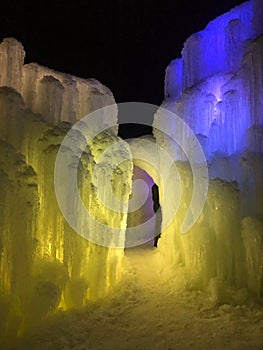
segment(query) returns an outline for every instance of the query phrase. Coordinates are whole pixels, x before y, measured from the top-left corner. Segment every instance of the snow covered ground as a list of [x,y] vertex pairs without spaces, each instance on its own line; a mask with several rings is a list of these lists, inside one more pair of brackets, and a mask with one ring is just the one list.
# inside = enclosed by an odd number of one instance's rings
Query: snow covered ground
[[158,250],[149,245],[139,247],[126,250],[125,263],[125,276],[121,285],[107,299],[97,302],[82,310],[62,311],[50,318],[33,334],[22,339],[9,348],[23,350],[27,349],[78,350],[106,350],[110,349],[131,350],[140,350],[211,349],[263,349],[263,308],[257,305],[240,305],[234,306],[228,305],[214,306],[204,294],[199,292],[188,292],[174,288],[175,281],[167,281],[164,272],[158,267],[159,255]]

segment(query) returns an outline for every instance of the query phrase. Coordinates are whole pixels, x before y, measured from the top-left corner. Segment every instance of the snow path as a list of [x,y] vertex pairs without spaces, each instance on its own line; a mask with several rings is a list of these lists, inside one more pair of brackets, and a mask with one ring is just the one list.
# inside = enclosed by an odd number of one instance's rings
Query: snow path
[[255,350],[263,349],[263,309],[252,310],[244,306],[240,307],[226,306],[218,308],[207,305],[207,300],[202,293],[186,292],[175,292],[172,286],[173,281],[165,282],[163,272],[158,267],[158,249],[147,246],[130,249],[126,252],[125,261],[126,269],[124,281],[117,291],[108,299],[92,305],[84,310],[63,312],[52,319],[35,334],[12,349],[38,349],[67,350],[71,349],[84,350],[147,350],[222,349],[251,349]]

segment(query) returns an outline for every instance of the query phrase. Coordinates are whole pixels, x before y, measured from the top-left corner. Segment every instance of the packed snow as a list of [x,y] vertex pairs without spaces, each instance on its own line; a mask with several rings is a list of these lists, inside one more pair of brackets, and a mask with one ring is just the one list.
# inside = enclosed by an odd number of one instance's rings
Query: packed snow
[[17,344],[13,344],[12,349],[23,349],[104,350],[111,349],[130,350],[139,349],[143,350],[210,349],[247,349],[260,350],[263,346],[263,307],[253,302],[242,305],[216,305],[207,294],[195,291],[186,291],[180,280],[180,271],[178,271],[178,279],[167,279],[165,266],[159,267],[160,254],[158,250],[150,244],[127,250],[125,256],[125,268],[123,282],[108,298],[92,303],[82,310],[57,311],[55,315],[49,317],[30,335],[19,340]]

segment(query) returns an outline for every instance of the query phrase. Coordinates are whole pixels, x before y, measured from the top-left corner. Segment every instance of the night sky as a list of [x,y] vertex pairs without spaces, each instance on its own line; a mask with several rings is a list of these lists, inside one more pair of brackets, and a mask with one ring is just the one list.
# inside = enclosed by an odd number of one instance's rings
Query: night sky
[[197,31],[203,29],[208,22],[233,7],[243,2],[236,0],[193,0],[189,1],[167,0],[112,0],[77,0],[69,2],[63,1],[37,1],[33,2],[22,0],[1,0],[0,5],[0,34],[1,38],[12,36],[21,41],[26,49],[26,62],[36,62],[54,69],[86,78],[95,78],[99,80],[111,89],[117,102],[136,101],[160,104],[163,98],[163,83],[165,69],[171,60],[179,56],[184,42],[188,36]]

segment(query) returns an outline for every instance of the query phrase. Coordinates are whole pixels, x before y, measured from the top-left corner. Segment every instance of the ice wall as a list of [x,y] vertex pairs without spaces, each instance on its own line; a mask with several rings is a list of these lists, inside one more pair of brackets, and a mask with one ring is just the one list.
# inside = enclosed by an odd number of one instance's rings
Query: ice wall
[[[165,81],[165,98],[162,106],[175,113],[186,122],[194,132],[203,148],[208,162],[210,181],[208,195],[204,210],[198,221],[186,235],[180,235],[180,228],[190,202],[192,191],[192,173],[184,153],[176,143],[180,128],[175,119],[165,127],[167,135],[157,129],[163,122],[161,110],[157,112],[154,119],[154,134],[157,144],[172,154],[177,160],[175,167],[179,172],[183,190],[179,211],[163,235],[159,245],[167,265],[180,266],[184,272],[185,285],[191,288],[210,289],[215,300],[228,301],[232,298],[227,294],[227,286],[236,286],[245,299],[245,289],[250,295],[263,296],[262,273],[262,251],[263,189],[262,185],[263,167],[263,38],[263,1],[252,0],[242,4],[212,21],[201,32],[193,34],[186,42],[182,51],[182,57],[172,61],[166,70]],[[163,216],[168,216],[173,207],[169,203],[177,197],[178,188],[175,183],[176,171],[171,169],[167,183],[169,195],[163,198]],[[190,136],[186,133],[180,136],[187,152],[193,154],[187,145]],[[159,168],[164,169],[161,158]]]
[[[250,215],[258,214],[262,215],[262,187],[257,179],[262,177],[262,168],[261,164],[263,148],[262,134],[263,126],[263,77],[263,27],[263,2],[251,0],[229,11],[208,24],[204,30],[191,36],[186,42],[182,51],[182,58],[173,60],[166,70],[165,85],[165,98],[163,106],[174,112],[186,122],[197,136],[204,149],[210,168],[210,174],[212,178],[218,177],[230,181],[238,181],[243,193],[250,194],[248,201],[244,202],[244,212]],[[176,132],[177,126],[175,122],[170,127],[172,137]],[[162,123],[158,112],[155,117],[155,123]],[[183,154],[178,151],[177,159],[184,159]],[[162,139],[156,132],[157,141]]]
[[[114,98],[110,90],[95,79],[83,79],[72,75],[54,71],[54,70],[41,66],[35,63],[24,64],[25,53],[22,44],[13,38],[6,38],[0,45],[0,86],[5,86],[12,87],[22,95],[26,106],[32,111],[36,113],[40,113],[47,121],[53,124],[63,121],[74,122],[82,118],[87,114],[106,105],[110,105],[115,103]],[[107,124],[107,118],[105,115],[105,123]],[[115,121],[117,125],[117,119]]]
[[[86,80],[54,71],[36,64],[23,65],[24,53],[22,45],[13,39],[5,39],[0,46],[0,86],[0,112],[0,187],[1,199],[0,222],[1,231],[0,236],[0,329],[5,334],[0,334],[1,339],[5,336],[12,338],[30,330],[59,307],[66,309],[73,307],[81,307],[92,300],[96,300],[108,294],[121,279],[123,249],[105,247],[92,243],[82,237],[71,228],[64,218],[58,205],[54,187],[54,166],[58,150],[63,139],[73,123],[90,112],[114,102],[111,92],[96,80]],[[78,167],[78,184],[79,192],[88,212],[98,221],[107,226],[114,225],[117,229],[117,235],[123,239],[126,227],[128,198],[131,191],[132,163],[128,146],[125,142],[118,144],[117,127],[107,129],[108,123],[117,123],[117,110],[113,108],[112,114],[102,114],[102,120],[98,121],[98,127],[103,126],[104,131],[98,134],[88,145],[81,157],[79,164],[71,149],[66,150],[73,159],[67,170],[68,177],[73,167]],[[116,212],[107,208],[103,202],[109,190],[104,186],[108,176],[112,177],[111,185],[113,193],[120,201],[120,206]],[[94,224],[91,220],[85,230],[98,238],[103,236],[104,232],[95,230]],[[99,167],[102,184],[95,183],[95,167]],[[80,130],[75,135],[74,143],[86,137]],[[106,157],[99,157],[110,146],[111,154]],[[104,196],[98,196],[98,190],[104,188]],[[77,204],[70,203],[73,207]]]
[[251,0],[235,8],[211,22],[207,26],[204,30],[191,36],[186,42],[182,51],[182,57],[172,61],[166,70],[165,85],[165,97],[164,106],[179,114],[202,140],[207,157],[210,160],[216,152],[227,155],[246,150],[257,152],[262,152],[262,103],[263,86],[262,75],[263,46],[262,37],[262,2]]
[[217,18],[208,24],[205,29],[190,36],[185,43],[182,52],[182,57],[172,61],[168,67],[166,73],[166,89],[165,94],[166,98],[175,98],[173,91],[174,86],[178,86],[178,96],[183,90],[199,83],[212,75],[222,72],[226,73],[235,71],[239,65],[243,54],[247,45],[246,41],[254,39],[261,34],[259,24],[256,29],[254,21],[260,22],[259,14],[262,9],[262,4],[258,1],[252,0],[244,3]]
[[24,62],[25,54],[22,44],[13,38],[6,38],[0,45],[0,86],[8,86],[12,87],[18,91],[21,91],[22,87],[22,71]]

